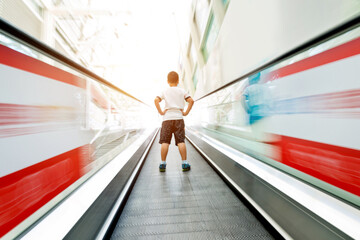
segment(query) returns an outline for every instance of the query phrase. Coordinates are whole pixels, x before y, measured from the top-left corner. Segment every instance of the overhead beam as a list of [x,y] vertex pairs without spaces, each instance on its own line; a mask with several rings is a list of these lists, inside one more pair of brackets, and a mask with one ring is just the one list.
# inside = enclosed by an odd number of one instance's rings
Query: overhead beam
[[111,16],[123,14],[128,15],[132,15],[131,11],[126,11],[109,9],[105,9],[85,8],[68,8],[60,7],[58,8],[49,8],[48,11],[57,16],[76,15],[88,15],[107,16]]

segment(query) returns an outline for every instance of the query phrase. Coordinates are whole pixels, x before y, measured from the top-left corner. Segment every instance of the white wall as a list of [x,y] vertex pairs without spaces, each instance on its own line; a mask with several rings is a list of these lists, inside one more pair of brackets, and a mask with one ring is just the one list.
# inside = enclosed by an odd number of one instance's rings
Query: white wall
[[211,53],[207,63],[202,70],[202,77],[200,81],[195,94],[196,99],[238,78],[256,68],[339,25],[352,19],[360,14],[360,1],[354,0],[319,0],[315,1],[311,0],[292,1],[280,0],[263,1],[255,0],[232,0],[229,5],[217,39],[217,43]]

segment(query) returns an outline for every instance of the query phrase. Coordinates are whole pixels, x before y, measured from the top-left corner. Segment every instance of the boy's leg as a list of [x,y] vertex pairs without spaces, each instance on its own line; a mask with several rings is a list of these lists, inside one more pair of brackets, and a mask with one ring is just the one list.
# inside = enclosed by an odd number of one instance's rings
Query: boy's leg
[[180,143],[178,143],[178,147],[182,160],[186,160],[187,159],[187,155],[186,146],[184,142]]
[[182,160],[185,161],[187,157],[187,154],[185,142],[185,127],[184,120],[176,120],[175,123],[175,129],[174,133],[175,137],[175,142],[178,147]]
[[176,128],[175,133],[174,131],[176,146],[177,144],[182,160],[182,167],[183,171],[189,171],[190,169],[190,165],[187,161],[187,154],[185,142],[185,129],[184,120],[176,120]]
[[162,124],[160,135],[160,139],[159,143],[161,144],[161,160],[162,160],[159,166],[160,172],[164,172],[166,168],[166,159],[168,151],[169,146],[171,142],[172,133],[171,132],[171,122],[169,121],[164,121]]
[[186,146],[184,142],[180,142],[179,144],[178,142],[178,147],[182,160],[182,167],[183,171],[189,171],[191,167],[189,163],[187,161],[187,155]]
[[167,143],[162,143],[161,146],[161,157],[162,161],[166,161],[166,159],[168,152],[169,144]]

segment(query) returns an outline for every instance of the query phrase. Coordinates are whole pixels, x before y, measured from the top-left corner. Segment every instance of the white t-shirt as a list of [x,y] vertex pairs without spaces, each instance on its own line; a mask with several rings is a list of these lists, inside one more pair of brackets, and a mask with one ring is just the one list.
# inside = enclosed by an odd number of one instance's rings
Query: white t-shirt
[[183,116],[181,110],[183,110],[185,106],[185,100],[191,96],[183,89],[179,87],[168,87],[166,90],[161,93],[158,97],[165,100],[165,110],[168,110],[163,117],[163,121],[168,120],[174,120],[183,119]]

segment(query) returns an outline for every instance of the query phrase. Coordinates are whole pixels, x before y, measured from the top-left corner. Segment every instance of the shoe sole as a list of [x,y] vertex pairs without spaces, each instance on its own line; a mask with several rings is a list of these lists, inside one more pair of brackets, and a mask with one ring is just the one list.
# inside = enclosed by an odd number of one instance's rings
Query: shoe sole
[[165,172],[166,169],[159,169],[160,172]]
[[185,168],[187,169],[182,169],[183,172],[188,171],[190,171],[191,168]]

